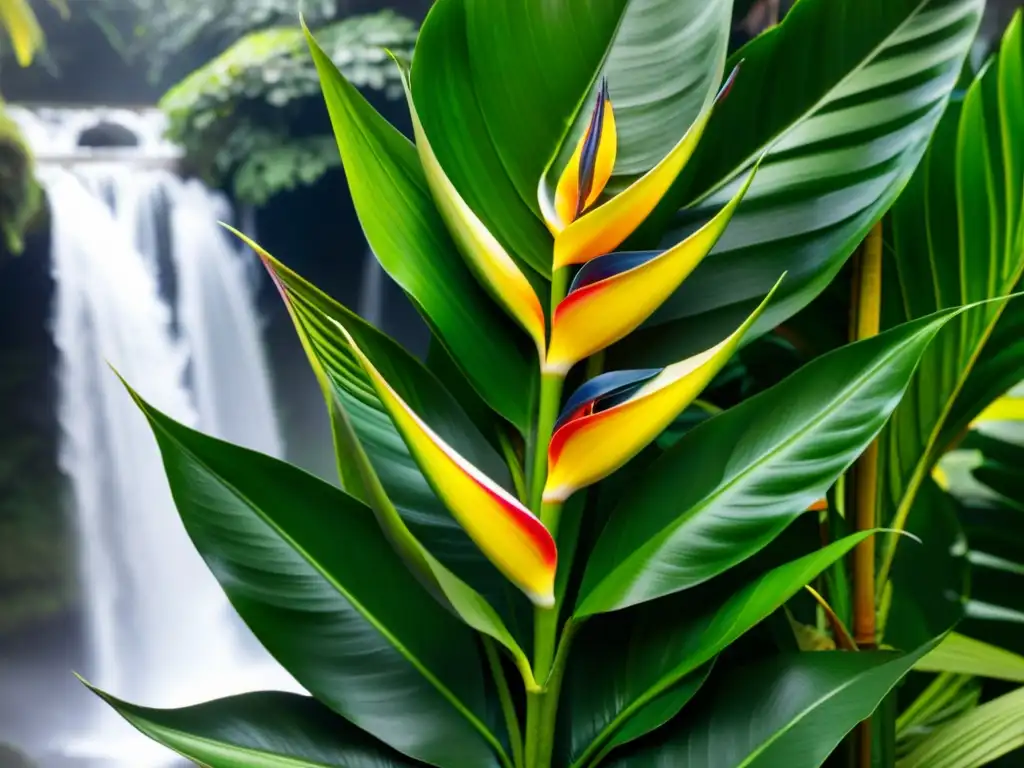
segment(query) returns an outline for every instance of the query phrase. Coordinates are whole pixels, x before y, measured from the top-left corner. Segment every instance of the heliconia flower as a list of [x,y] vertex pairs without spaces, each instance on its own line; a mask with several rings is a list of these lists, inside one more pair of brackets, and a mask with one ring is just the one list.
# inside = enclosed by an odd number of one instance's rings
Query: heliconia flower
[[587,128],[561,175],[555,191],[554,216],[547,212],[547,224],[555,234],[578,217],[597,200],[604,189],[613,171],[617,149],[617,135],[613,110],[608,93],[607,78],[602,78],[595,105]]
[[473,541],[500,572],[520,589],[538,606],[549,607],[554,604],[554,583],[557,561],[555,540],[542,523],[513,496],[471,464],[433,431],[392,388],[357,345],[346,329],[335,321],[335,326],[344,337],[373,385],[374,389],[431,487]]
[[730,336],[710,349],[659,370],[625,371],[603,374],[587,382],[566,403],[549,444],[548,459],[548,474],[543,496],[544,502],[563,502],[575,491],[599,481],[619,468],[657,437],[700,393],[734,353],[745,335],[766,307],[777,288],[778,282],[760,305]]
[[691,273],[718,241],[753,179],[756,166],[733,198],[706,224],[678,244],[664,251],[622,252],[598,257],[586,263],[577,273],[566,297],[556,308],[552,321],[552,335],[545,364],[546,371],[564,374],[577,362],[625,337],[651,316]]
[[[590,189],[583,207],[577,206],[577,215],[566,222],[559,212],[567,209],[566,204],[557,205],[552,206],[542,189],[539,202],[549,225],[555,232],[553,268],[557,269],[573,264],[580,264],[613,251],[646,219],[669,189],[693,153],[709,120],[713,107],[726,96],[737,73],[738,67],[730,75],[714,100],[706,106],[673,149],[653,168],[620,193],[600,205],[591,207],[594,190],[601,180],[596,173],[603,170],[611,151],[600,146],[615,139],[614,131],[602,132],[593,151],[594,159],[589,165],[582,160],[587,150],[585,146],[580,149],[580,189]],[[605,122],[596,118],[599,109],[604,109],[604,100],[599,99],[591,121],[591,128]],[[589,129],[584,141],[597,133]],[[582,172],[589,168],[589,178],[584,178]]]
[[545,318],[543,309],[532,286],[520,268],[464,200],[445,173],[433,151],[416,111],[405,67],[399,64],[413,125],[416,146],[431,193],[445,223],[467,263],[488,291],[534,340],[542,360],[545,341]]

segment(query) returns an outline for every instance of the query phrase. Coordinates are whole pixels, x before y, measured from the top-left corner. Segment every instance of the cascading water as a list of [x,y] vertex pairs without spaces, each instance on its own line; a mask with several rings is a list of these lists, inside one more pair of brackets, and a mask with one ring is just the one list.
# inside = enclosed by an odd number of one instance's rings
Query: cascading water
[[[282,454],[246,261],[216,222],[230,215],[225,201],[196,182],[183,182],[165,170],[143,170],[121,163],[63,163],[64,167],[42,165],[39,174],[48,194],[52,215],[52,268],[55,285],[53,336],[59,352],[59,416],[63,437],[59,461],[71,485],[80,544],[80,563],[92,663],[86,673],[99,686],[129,700],[155,706],[176,706],[256,688],[296,686],[246,632],[189,540],[174,509],[157,448],[146,421],[107,364],[111,364],[142,397],[171,416],[211,434],[272,455]],[[144,768],[169,762],[172,754],[146,741],[98,705],[95,720],[68,750]],[[20,115],[38,154],[64,151],[42,131],[37,116]]]

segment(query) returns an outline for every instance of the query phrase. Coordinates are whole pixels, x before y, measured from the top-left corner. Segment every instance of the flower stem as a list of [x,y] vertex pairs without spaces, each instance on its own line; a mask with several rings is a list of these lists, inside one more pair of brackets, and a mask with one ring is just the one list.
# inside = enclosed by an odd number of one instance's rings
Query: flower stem
[[[527,693],[526,740],[525,768],[548,768],[551,750],[547,745],[553,738],[554,720],[557,713],[558,691],[548,688],[548,681],[555,658],[555,647],[558,634],[559,604],[556,596],[555,606],[547,608],[535,607],[533,674],[543,691]],[[545,361],[541,361],[541,381],[537,423],[534,435],[532,463],[529,470],[529,506],[556,539],[562,504],[544,504],[543,495],[547,472],[548,447],[560,407],[565,372],[545,371]],[[568,270],[563,268],[553,273],[551,288],[551,316],[565,295],[568,282]]]
[[548,445],[558,415],[564,378],[563,374],[553,374],[544,372],[541,377],[540,403],[531,477],[529,507],[537,514],[541,508],[543,491],[547,473]]

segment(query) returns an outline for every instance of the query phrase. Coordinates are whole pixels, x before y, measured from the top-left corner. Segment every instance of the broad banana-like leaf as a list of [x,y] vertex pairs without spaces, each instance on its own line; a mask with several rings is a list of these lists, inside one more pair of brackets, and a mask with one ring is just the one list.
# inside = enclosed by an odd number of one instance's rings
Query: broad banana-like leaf
[[419,764],[391,749],[309,697],[282,692],[257,692],[212,701],[178,709],[157,709],[135,705],[121,700],[86,683],[88,687],[142,733],[184,757],[199,764],[219,768],[398,768],[412,768]]
[[629,252],[608,254],[589,261],[577,272],[567,296],[556,308],[552,322],[552,335],[545,368],[566,373],[571,366],[628,335],[653,313],[697,266],[721,236],[754,176],[752,172],[731,201],[705,225],[676,245],[662,252]]
[[[619,193],[603,203],[586,211],[570,222],[562,222],[555,211],[554,202],[543,198],[545,191],[543,184],[539,190],[542,209],[551,226],[562,226],[555,235],[553,269],[559,269],[574,264],[583,264],[594,258],[612,252],[642,224],[662,199],[696,149],[713,110],[729,91],[738,72],[735,68],[720,91],[718,97],[701,112],[670,151],[658,164]],[[595,153],[600,154],[600,148],[595,148]]]
[[431,486],[469,535],[497,568],[538,606],[549,607],[554,604],[554,582],[557,560],[555,542],[543,524],[517,499],[474,466],[448,444],[418,416],[381,375],[344,327],[337,326],[372,382],[378,395]]
[[310,48],[315,61],[357,214],[372,250],[388,274],[405,290],[486,403],[525,434],[531,422],[537,375],[535,355],[528,340],[480,286],[456,248],[434,203],[415,147],[372,108],[362,95],[348,82],[307,31]]
[[947,310],[819,357],[779,384],[694,428],[654,462],[623,497],[606,525],[589,560],[575,611],[579,616],[615,610],[695,586],[727,570],[763,548],[825,492],[877,434],[902,395],[920,359],[938,330],[963,310]]
[[985,765],[1014,750],[1024,747],[1024,687],[979,706],[938,729],[921,741],[908,756],[898,761],[897,768],[976,768]]
[[[883,279],[886,316],[893,323],[926,315],[934,310],[1012,294],[1024,273],[1024,151],[1020,151],[1020,126],[1024,125],[1024,44],[1020,11],[1005,36],[1000,54],[972,83],[962,103],[953,103],[940,124],[923,164],[893,208],[890,223],[895,270]],[[952,322],[924,357],[905,399],[880,437],[881,519],[898,528],[904,526],[921,483],[953,441],[994,397],[1024,377],[1024,348],[1013,344],[992,351],[999,357],[996,368],[986,365],[985,348],[1004,321],[1021,331],[1020,311],[1008,310],[1010,299],[991,303]],[[890,537],[883,556],[881,576],[887,575],[898,539]],[[984,386],[967,385],[974,374]]]
[[[688,697],[676,706],[667,704],[673,689],[779,607],[872,532],[861,532],[725,590],[712,583],[698,593],[680,596],[642,607],[627,618],[619,616],[596,620],[575,643],[565,688],[573,723],[570,761],[575,766],[589,766],[594,757],[658,728],[681,710]],[[625,633],[616,632],[616,625],[628,627]]]
[[[754,162],[768,151],[757,177],[713,253],[648,322],[649,327],[610,352],[609,362],[616,367],[656,367],[702,346],[704,333],[719,333],[745,315],[783,270],[790,275],[778,298],[753,331],[756,336],[799,311],[828,285],[856,246],[898,196],[917,165],[955,85],[981,17],[984,0],[893,0],[881,3],[858,0],[801,0],[775,28],[769,29],[736,53],[725,66],[744,62],[732,95],[716,109],[694,156],[669,196],[684,207],[676,217],[676,229],[661,242],[673,243],[715,213],[730,198]],[[652,222],[650,237],[662,235],[662,219]],[[652,243],[640,241],[631,245],[648,248]]]
[[435,155],[418,116],[405,67],[399,63],[413,125],[417,148],[431,192],[443,218],[470,267],[490,293],[532,338],[542,360],[545,346],[545,315],[533,287],[521,269],[465,201],[448,178]]
[[211,438],[176,422],[135,396],[157,439],[174,500],[189,535],[240,616],[276,660],[311,694],[343,717],[405,755],[438,766],[467,760],[485,766],[509,765],[502,746],[487,724],[484,672],[475,633],[427,595],[389,543],[370,509],[352,497],[287,463]]
[[830,651],[784,655],[733,668],[716,670],[692,705],[694,716],[681,718],[667,725],[665,739],[624,753],[607,764],[613,768],[649,768],[690,764],[693,755],[699,755],[701,768],[818,768],[844,737],[859,722],[870,716],[886,695],[911,668],[915,661],[934,645],[934,641],[910,653]]
[[[753,323],[771,300],[774,289],[749,318],[727,338],[700,354],[673,364],[654,374],[626,393],[616,390],[611,398],[608,392],[599,392],[581,404],[578,397],[572,398],[557,424],[549,445],[547,478],[544,490],[544,501],[561,503],[577,490],[599,481],[619,468],[657,437],[700,393],[732,355]],[[599,387],[605,380],[592,382],[591,387]]]

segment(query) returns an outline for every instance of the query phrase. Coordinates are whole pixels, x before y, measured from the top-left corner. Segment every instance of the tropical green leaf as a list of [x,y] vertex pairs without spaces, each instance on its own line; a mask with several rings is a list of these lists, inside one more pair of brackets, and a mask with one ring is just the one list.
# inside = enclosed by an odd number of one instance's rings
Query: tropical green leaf
[[482,662],[473,632],[426,594],[391,547],[369,509],[341,491],[281,461],[208,437],[175,422],[133,395],[153,427],[173,495],[187,531],[236,610],[264,646],[315,697],[348,720],[403,753],[437,766],[465,761],[494,766],[504,751],[483,721],[486,713]]
[[[556,0],[552,2],[532,3],[486,0],[465,0],[469,62],[478,103],[487,131],[511,181],[522,199],[540,216],[536,191],[544,170],[587,97],[629,0]],[[451,144],[481,141],[481,135],[463,130],[446,137]],[[466,182],[452,179],[459,189]],[[454,28],[450,34],[457,39],[458,31]],[[475,120],[467,127],[477,129]]]
[[155,709],[131,704],[90,686],[92,690],[142,733],[184,757],[210,768],[410,768],[418,764],[387,747],[311,698],[290,693],[262,692],[241,695],[178,709]]
[[699,764],[703,768],[818,768],[847,732],[871,713],[920,656],[929,651],[933,643],[909,653],[828,651],[780,656],[715,674],[692,705],[693,717],[680,717],[667,726],[668,734],[659,741],[656,733],[650,743],[608,764],[614,768],[640,768]]
[[894,728],[897,745],[896,750],[901,756],[905,755],[937,728],[955,719],[965,712],[977,706],[981,693],[981,682],[971,676],[940,672],[898,717]]
[[[971,434],[964,442],[964,446],[981,452],[981,464],[973,470],[973,475],[988,492],[984,500],[966,503],[959,514],[968,542],[967,557],[971,564],[971,594],[966,606],[966,618],[959,630],[973,638],[989,642],[1024,655],[1024,505],[1024,489],[1020,481],[1020,469],[1024,464],[1024,446],[977,434]],[[895,561],[898,568],[903,552]]]
[[1024,746],[1024,687],[979,706],[939,729],[923,740],[908,756],[897,763],[897,768],[974,768],[990,763],[1006,753]]
[[924,672],[946,672],[1018,682],[1024,682],[1024,656],[984,642],[956,633],[950,633],[935,649],[921,659],[915,666],[916,670]]
[[572,765],[587,766],[595,755],[651,732],[675,715],[696,691],[689,692],[694,672],[774,611],[871,533],[859,533],[771,570],[734,589],[725,589],[715,581],[697,590],[642,606],[626,619],[619,615],[596,619],[577,641],[567,677],[566,692],[572,719]]
[[[417,538],[440,561],[481,590],[495,605],[506,606],[514,591],[449,514],[426,481],[337,326],[345,327],[399,394],[434,431],[492,479],[508,488],[511,484],[507,467],[456,401],[435,376],[401,346],[250,242],[258,251],[285,296],[298,333],[327,392],[329,409],[342,409],[385,492]],[[336,448],[344,487],[352,495],[372,506],[372,495],[363,485],[357,450],[342,444]],[[335,440],[347,427],[342,423],[335,425]]]
[[902,649],[917,647],[962,620],[970,584],[971,571],[964,532],[957,515],[956,501],[929,479],[922,487],[915,504],[916,513],[912,515],[907,531],[913,538],[902,544],[899,558],[895,561],[890,585],[879,607],[878,638],[884,639],[885,645]]
[[[610,189],[620,188],[653,167],[668,153],[715,94],[722,79],[731,22],[732,0],[630,0],[609,47],[601,72],[607,78],[615,116],[618,147]],[[547,181],[552,189],[589,120],[589,111],[581,109],[549,172]]]
[[760,550],[824,493],[876,435],[899,400],[919,360],[936,332],[959,312],[955,310],[936,314],[840,349],[816,359],[779,384],[693,429],[652,465],[615,509],[589,561],[576,611],[579,616],[613,610],[692,587],[724,571]]
[[553,241],[548,231],[532,209],[534,202],[517,191],[492,141],[474,89],[466,27],[466,0],[438,0],[431,9],[418,36],[411,73],[413,97],[419,117],[439,163],[465,201],[512,256],[542,275],[550,278]]
[[[386,425],[390,426],[402,447],[407,447],[365,375],[362,366],[339,328],[362,340],[356,342],[400,396],[405,390],[426,422],[436,424],[435,434],[446,435],[448,445],[464,444],[468,454],[480,462],[473,465],[489,469],[500,479],[507,479],[507,469],[444,387],[416,360],[392,340],[332,300],[260,249],[261,256],[280,287],[301,339],[324,389],[333,421],[335,447],[343,478],[352,478],[359,491],[356,495],[373,510],[392,544],[428,590],[469,625],[497,640],[510,652],[529,687],[535,686],[528,659],[490,603],[437,559],[412,532],[395,507],[360,438],[360,432],[374,442],[381,432],[369,430],[360,418],[361,428],[353,425],[353,419],[338,411],[350,407],[357,416],[366,412],[354,407],[353,397],[376,406]],[[508,581],[484,564],[481,552],[472,544],[475,564],[502,605],[509,600]],[[389,470],[395,453],[381,455],[378,443],[372,442],[375,456]],[[459,541],[450,527],[451,517],[444,517],[432,533],[442,531]],[[427,484],[408,451],[404,454],[413,464],[411,475]],[[437,504],[426,503],[426,511],[431,512]]]
[[433,202],[414,146],[380,116],[348,81],[309,35],[309,42],[319,75],[355,206],[370,246],[386,271],[407,292],[484,400],[525,434],[530,424],[538,368],[535,348],[491,300],[462,260]]
[[[893,323],[924,316],[936,310],[969,302],[1005,296],[1015,290],[1024,271],[1024,230],[1021,215],[1024,162],[1015,130],[1024,120],[1020,96],[1004,94],[1004,89],[1024,85],[1020,13],[1004,39],[1004,52],[971,84],[962,103],[953,103],[939,125],[924,162],[891,212],[891,238],[894,270],[883,280],[886,317]],[[933,347],[926,353],[905,397],[880,437],[881,519],[903,528],[919,488],[944,451],[994,397],[1024,377],[1024,347],[1001,347],[997,368],[976,365],[1003,316],[1016,327],[1021,312],[1005,312],[1009,301],[998,301],[959,318],[942,332]],[[884,579],[892,562],[897,540],[887,542],[881,574]],[[964,386],[972,375],[978,376],[985,386]]]
[[613,358],[623,367],[655,367],[701,346],[747,315],[783,271],[788,276],[779,296],[761,319],[755,332],[770,329],[802,308],[828,284],[865,234],[896,198],[917,165],[957,79],[982,14],[983,0],[800,0],[779,25],[760,35],[729,59],[726,69],[742,60],[742,69],[728,98],[715,110],[701,143],[668,202],[686,203],[667,242],[674,242],[714,214],[735,192],[754,162],[769,150],[754,182],[716,249],[651,320],[650,327],[617,349]]

